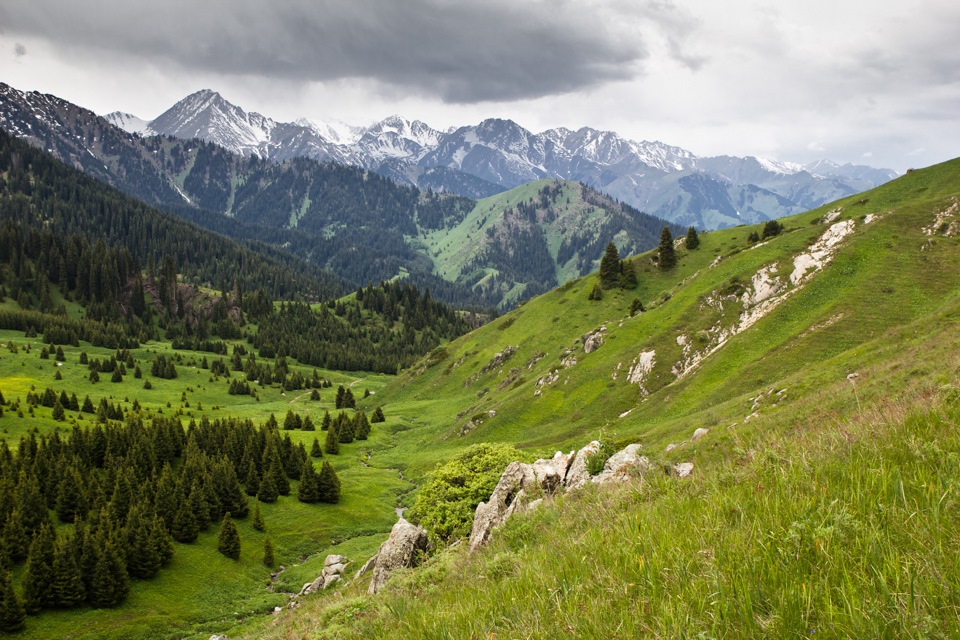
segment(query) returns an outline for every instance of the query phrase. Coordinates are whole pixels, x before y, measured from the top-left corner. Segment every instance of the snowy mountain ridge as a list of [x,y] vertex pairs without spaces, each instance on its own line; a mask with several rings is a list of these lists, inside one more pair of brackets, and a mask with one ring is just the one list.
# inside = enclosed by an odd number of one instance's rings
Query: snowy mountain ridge
[[509,119],[487,119],[475,125],[438,130],[421,121],[392,116],[366,127],[304,119],[285,124],[236,106],[214,91],[202,90],[188,96],[148,123],[128,114],[109,114],[108,120],[127,131],[144,135],[160,134],[183,138],[200,138],[239,154],[278,161],[301,157],[358,166],[381,173],[398,182],[477,197],[489,195],[541,178],[576,179],[649,213],[684,224],[714,228],[784,216],[812,208],[827,201],[877,186],[897,176],[892,170],[822,161],[805,165],[751,156],[698,157],[690,151],[658,141],[634,141],[613,132],[584,127],[578,129],[554,128],[535,134]]

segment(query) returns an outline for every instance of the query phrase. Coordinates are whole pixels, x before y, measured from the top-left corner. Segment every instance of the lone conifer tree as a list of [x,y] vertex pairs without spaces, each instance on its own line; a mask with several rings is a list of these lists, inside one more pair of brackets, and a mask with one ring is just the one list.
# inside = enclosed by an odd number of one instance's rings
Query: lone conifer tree
[[259,501],[255,505],[254,516],[253,514],[252,525],[255,530],[261,532],[265,531],[265,523],[262,516],[259,506]]
[[685,247],[689,250],[696,249],[699,245],[700,241],[695,227],[692,226],[688,228],[685,241]]
[[614,288],[619,284],[620,272],[620,262],[618,252],[614,243],[610,242],[606,248],[599,267],[599,275],[601,286],[606,289]]
[[673,238],[668,226],[665,226],[660,237],[658,253],[659,257],[659,268],[662,270],[670,270],[676,266],[676,255],[674,247]]
[[273,544],[271,538],[267,536],[264,542],[264,549],[263,564],[270,568],[274,567],[276,563]]
[[236,525],[233,521],[229,512],[224,515],[218,538],[218,551],[231,559],[238,560],[240,556],[241,545],[240,538]]
[[316,458],[322,457],[323,453],[322,449],[318,440],[314,437],[313,443],[311,447],[310,454],[311,457]]

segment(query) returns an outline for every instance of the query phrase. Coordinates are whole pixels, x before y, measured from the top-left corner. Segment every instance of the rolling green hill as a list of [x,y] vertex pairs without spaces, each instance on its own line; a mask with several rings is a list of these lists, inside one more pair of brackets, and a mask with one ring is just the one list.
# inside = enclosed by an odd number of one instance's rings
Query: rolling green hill
[[[402,468],[415,481],[474,442],[505,442],[541,455],[580,447],[590,440],[639,443],[655,463],[695,462],[695,479],[683,482],[654,473],[642,488],[567,497],[511,524],[489,549],[468,556],[461,547],[438,555],[426,568],[407,574],[382,596],[366,597],[362,580],[336,597],[316,597],[268,628],[252,620],[245,632],[270,637],[558,637],[801,637],[951,637],[959,632],[960,586],[958,582],[957,409],[960,285],[955,276],[960,265],[960,159],[915,172],[876,189],[785,220],[778,236],[750,244],[750,226],[703,234],[695,251],[678,246],[678,267],[663,273],[647,253],[634,259],[640,285],[636,291],[608,289],[601,300],[587,300],[598,276],[576,279],[434,352],[381,390],[376,401],[403,421],[394,446],[373,455],[370,465]],[[630,316],[634,296],[647,310]]]
[[[532,182],[480,201],[464,218],[451,227],[421,230],[418,240],[433,261],[435,275],[482,291],[489,297],[500,300],[500,306],[506,308],[596,269],[607,242],[615,242],[625,255],[632,255],[654,246],[665,222],[621,204],[579,183],[559,180],[542,180]],[[682,228],[672,225],[672,232],[678,234]]]

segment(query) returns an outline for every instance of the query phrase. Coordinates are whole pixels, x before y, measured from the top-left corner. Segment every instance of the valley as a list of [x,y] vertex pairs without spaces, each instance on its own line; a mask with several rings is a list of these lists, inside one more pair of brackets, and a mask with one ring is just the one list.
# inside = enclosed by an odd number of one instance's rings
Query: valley
[[[22,638],[311,637],[662,637],[949,637],[956,635],[960,596],[957,567],[958,355],[960,160],[946,162],[778,220],[707,231],[664,223],[577,182],[550,177],[478,200],[398,186],[376,174],[304,160],[272,165],[197,143],[181,171],[207,161],[206,177],[224,174],[232,207],[244,187],[271,206],[232,209],[238,232],[222,235],[194,222],[214,211],[166,212],[118,191],[5,134],[0,134],[0,515],[3,621],[18,620],[17,601],[31,607]],[[457,494],[467,478],[447,480],[449,492],[428,493],[441,468],[491,444],[526,461],[582,448],[593,440],[607,452],[635,444],[650,466],[632,481],[547,498],[536,510],[517,514],[478,551],[434,532],[420,567],[402,570],[375,596],[357,570],[374,556],[400,514],[426,524],[446,509],[473,512],[476,500]],[[38,567],[55,554],[82,584],[70,601],[37,588]],[[172,138],[143,139],[114,133],[124,164],[150,150],[188,149]],[[346,556],[345,582],[318,594],[298,594],[323,571],[329,553]],[[97,543],[123,572],[128,589],[110,600],[101,594]],[[352,267],[381,242],[399,253],[366,271]],[[354,211],[358,235],[330,237],[336,211]],[[241,545],[238,557],[221,547],[232,509]],[[340,246],[385,223],[397,245],[378,236]],[[304,259],[324,242],[344,252],[325,260]],[[159,555],[148,573],[134,550],[153,545]],[[272,229],[283,242],[256,241],[257,229]],[[674,477],[677,463],[693,464],[691,478]],[[77,121],[105,132],[97,119],[81,113]],[[188,511],[203,520],[183,530]],[[312,474],[328,478],[319,496]]]

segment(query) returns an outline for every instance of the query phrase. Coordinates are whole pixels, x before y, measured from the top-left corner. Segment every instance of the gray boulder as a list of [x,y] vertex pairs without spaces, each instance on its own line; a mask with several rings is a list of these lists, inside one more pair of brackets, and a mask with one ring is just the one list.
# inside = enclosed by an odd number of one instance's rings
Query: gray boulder
[[709,430],[705,428],[699,428],[694,431],[690,441],[696,441],[706,436],[709,432]]
[[622,482],[642,475],[653,468],[648,458],[639,454],[642,445],[632,444],[613,455],[606,461],[603,471],[592,479],[593,483],[604,484],[615,482]]
[[587,459],[598,451],[601,444],[597,441],[592,441],[581,449],[576,453],[564,480],[564,485],[567,490],[577,489],[585,485],[589,482],[591,477],[587,467]]
[[428,547],[428,538],[425,530],[401,518],[392,528],[389,538],[382,544],[376,556],[376,560],[373,567],[373,573],[368,593],[373,594],[378,592],[387,581],[391,573],[400,568],[412,568],[419,561],[421,553],[426,551]]
[[328,588],[334,584],[343,580],[343,574],[346,567],[350,562],[345,556],[332,554],[326,557],[324,563],[324,567],[320,575],[313,582],[305,584],[298,595],[305,595]]

